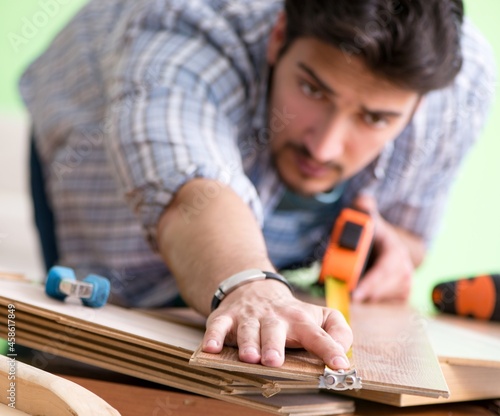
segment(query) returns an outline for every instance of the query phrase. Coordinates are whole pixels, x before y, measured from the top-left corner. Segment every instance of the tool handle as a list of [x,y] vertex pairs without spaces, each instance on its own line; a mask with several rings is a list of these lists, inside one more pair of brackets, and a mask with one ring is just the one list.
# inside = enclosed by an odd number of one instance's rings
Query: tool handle
[[432,299],[434,304],[439,310],[443,312],[485,320],[500,321],[500,274],[489,274],[459,279],[442,283],[435,286],[432,292]]

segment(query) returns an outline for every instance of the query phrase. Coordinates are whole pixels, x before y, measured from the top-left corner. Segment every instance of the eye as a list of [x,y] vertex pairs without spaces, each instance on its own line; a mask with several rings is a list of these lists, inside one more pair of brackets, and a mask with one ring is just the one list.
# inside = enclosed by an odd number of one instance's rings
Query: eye
[[312,84],[306,81],[302,80],[300,82],[299,80],[301,90],[306,96],[314,99],[317,100],[324,98],[324,96],[323,92]]
[[368,125],[372,127],[378,128],[382,128],[386,126],[387,126],[388,122],[387,118],[375,113],[364,113],[362,116],[363,121]]

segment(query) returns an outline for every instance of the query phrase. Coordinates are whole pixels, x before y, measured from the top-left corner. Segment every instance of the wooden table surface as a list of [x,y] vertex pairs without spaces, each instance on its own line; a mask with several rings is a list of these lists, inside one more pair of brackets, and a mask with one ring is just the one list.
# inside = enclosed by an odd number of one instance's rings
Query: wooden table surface
[[[107,402],[124,416],[136,416],[140,415],[165,416],[268,416],[269,413],[247,408],[239,405],[179,391],[156,385],[142,385],[130,384],[130,379],[126,378],[127,382],[107,381],[71,375],[63,375],[61,376],[75,382],[98,395]],[[394,416],[398,415],[411,416],[423,415],[428,416],[489,416],[499,414],[488,411],[484,405],[474,403],[452,404],[406,408],[398,408],[365,401],[356,400],[356,416]]]
[[[162,385],[100,368],[58,356],[45,356],[45,360],[41,361],[37,351],[18,346],[18,360],[37,367],[70,380],[93,392],[107,402],[124,416],[265,416],[269,416],[269,413],[239,405],[178,390]],[[421,406],[401,408],[355,399],[356,409],[354,416],[484,416],[500,416],[500,408],[493,411],[486,410],[488,403],[455,403],[427,406]]]

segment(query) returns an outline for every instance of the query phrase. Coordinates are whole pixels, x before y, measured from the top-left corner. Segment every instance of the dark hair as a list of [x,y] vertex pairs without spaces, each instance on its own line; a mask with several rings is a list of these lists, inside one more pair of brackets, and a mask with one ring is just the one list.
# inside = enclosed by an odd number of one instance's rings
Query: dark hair
[[281,52],[284,53],[294,40],[300,37],[312,37],[335,46],[343,51],[347,59],[357,56],[361,57],[369,69],[378,75],[403,88],[423,93],[444,87],[450,84],[461,68],[462,58],[460,43],[464,9],[462,0],[285,0],[285,8],[287,20],[286,41]]

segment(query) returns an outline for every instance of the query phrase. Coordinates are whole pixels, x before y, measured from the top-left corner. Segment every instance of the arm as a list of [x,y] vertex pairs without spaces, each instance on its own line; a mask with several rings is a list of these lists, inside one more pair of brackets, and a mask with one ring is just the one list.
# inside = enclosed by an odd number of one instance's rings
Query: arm
[[[175,276],[182,295],[188,304],[204,314],[209,315],[211,300],[219,283],[231,275],[249,268],[259,268],[270,271],[275,270],[267,256],[264,239],[251,211],[231,189],[216,182],[204,179],[195,179],[183,186],[162,216],[158,228],[158,239],[160,252]],[[209,316],[203,346],[204,351],[215,353],[221,352],[224,342],[238,346],[241,361],[258,362],[270,366],[280,366],[284,362],[284,347],[303,347],[320,357],[331,368],[349,368],[345,353],[352,343],[352,334],[342,315],[337,311],[301,302],[293,296],[285,285],[272,279],[245,284],[227,296],[216,310]],[[207,186],[216,186],[220,191],[197,215],[185,216],[186,208],[193,206],[193,199]]]

